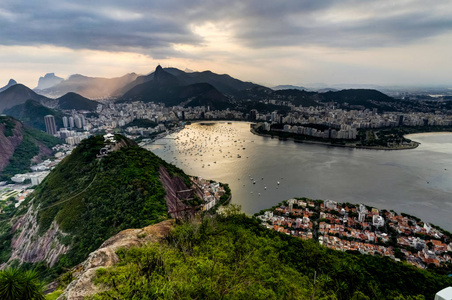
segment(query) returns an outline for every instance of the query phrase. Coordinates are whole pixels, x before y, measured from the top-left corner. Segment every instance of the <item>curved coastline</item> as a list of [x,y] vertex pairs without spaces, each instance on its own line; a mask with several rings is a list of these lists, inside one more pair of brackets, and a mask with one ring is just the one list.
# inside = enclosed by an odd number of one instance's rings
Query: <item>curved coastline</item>
[[439,131],[437,132],[426,132],[412,133],[405,135],[404,134],[404,138],[413,139],[411,138],[416,138],[418,136],[436,135],[451,135],[452,133],[452,132],[443,131]]
[[[271,134],[267,134],[261,133],[256,132],[251,125],[250,132],[255,135],[267,137],[276,138],[276,137],[281,140],[292,140],[297,143],[313,144],[329,146],[336,147],[356,149],[375,150],[393,151],[396,150],[410,150],[415,149],[422,143],[415,141],[416,136],[429,135],[441,135],[452,134],[452,131],[423,132],[406,134],[402,137],[412,140],[415,144],[401,148],[393,148],[377,146],[367,146],[345,145],[337,144],[326,142],[311,140],[297,140],[292,137],[282,138]],[[243,123],[256,124],[250,121],[232,120],[195,120],[190,123],[207,123],[230,122],[239,122]],[[179,128],[173,131],[162,134],[146,143],[151,143],[158,139],[164,138],[166,136],[183,129],[184,128]]]
[[[292,140],[297,143],[315,144],[335,147],[348,148],[356,149],[377,150],[391,151],[396,150],[408,150],[417,148],[420,144],[419,142],[413,141],[415,144],[411,146],[409,146],[402,148],[393,148],[374,146],[376,147],[368,146],[344,145],[336,144],[335,144],[327,142],[308,140],[296,140],[292,137],[287,137],[289,138],[282,138],[279,140]],[[260,136],[262,136],[274,138],[274,136],[270,134],[266,134],[255,132],[254,128],[250,128],[250,131],[254,134]]]

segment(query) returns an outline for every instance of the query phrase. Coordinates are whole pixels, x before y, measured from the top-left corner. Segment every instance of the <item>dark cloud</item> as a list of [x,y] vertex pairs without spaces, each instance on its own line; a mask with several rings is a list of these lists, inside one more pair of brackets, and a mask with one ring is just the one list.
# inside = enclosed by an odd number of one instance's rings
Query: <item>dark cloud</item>
[[138,1],[80,1],[46,0],[39,1],[3,0],[0,6],[0,45],[31,45],[48,44],[76,49],[86,49],[116,51],[133,51],[151,55],[155,58],[177,55],[171,44],[203,45],[203,38],[192,32],[192,26],[198,26],[207,22],[227,24],[237,42],[252,48],[260,48],[280,46],[311,45],[351,48],[391,46],[409,43],[440,34],[452,30],[452,22],[445,8],[452,12],[451,5],[446,1],[438,0],[427,4],[424,0],[402,1],[364,1],[352,0],[336,1],[330,0],[314,1],[310,0],[280,1],[271,0],[187,1],[183,0],[153,1],[144,0]]

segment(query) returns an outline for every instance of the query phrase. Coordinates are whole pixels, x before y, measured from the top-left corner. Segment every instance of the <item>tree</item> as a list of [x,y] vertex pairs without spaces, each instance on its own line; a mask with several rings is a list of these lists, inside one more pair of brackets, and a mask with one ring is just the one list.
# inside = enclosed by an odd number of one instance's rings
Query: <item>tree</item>
[[24,299],[28,299],[41,300],[45,299],[43,292],[44,286],[42,282],[40,282],[37,272],[31,270],[24,272],[17,270],[19,269],[10,268],[0,272],[0,299],[9,300]]

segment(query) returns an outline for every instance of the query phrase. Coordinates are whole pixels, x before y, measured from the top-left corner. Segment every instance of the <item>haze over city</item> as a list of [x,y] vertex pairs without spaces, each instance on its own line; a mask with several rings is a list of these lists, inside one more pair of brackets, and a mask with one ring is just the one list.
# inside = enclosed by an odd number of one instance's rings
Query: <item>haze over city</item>
[[49,72],[65,78],[76,73],[89,76],[110,77],[121,76],[128,72],[151,73],[157,64],[199,71],[210,70],[268,86],[283,84],[305,85],[334,84],[424,85],[446,85],[452,81],[450,53],[452,49],[452,3],[448,1],[425,2],[420,0],[392,1],[278,1],[216,1],[211,3],[202,1],[111,1],[20,1],[4,0],[0,6],[0,83],[4,84],[11,78],[32,88],[36,86],[38,78]]

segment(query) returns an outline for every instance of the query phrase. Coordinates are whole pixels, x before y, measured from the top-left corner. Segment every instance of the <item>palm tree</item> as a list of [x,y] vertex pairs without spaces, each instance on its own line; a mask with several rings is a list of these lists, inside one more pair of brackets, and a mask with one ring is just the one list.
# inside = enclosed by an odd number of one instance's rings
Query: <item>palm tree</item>
[[10,268],[0,272],[0,299],[11,300],[26,300],[30,299],[43,300],[45,299],[43,292],[44,285],[39,280],[37,272],[33,270],[31,270],[24,272],[18,270],[14,268]]

